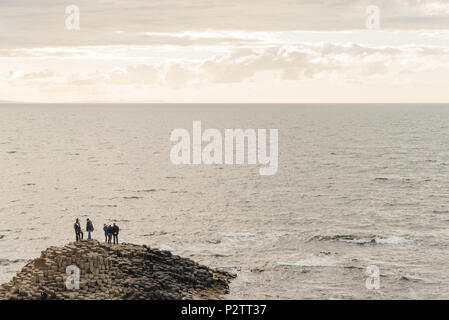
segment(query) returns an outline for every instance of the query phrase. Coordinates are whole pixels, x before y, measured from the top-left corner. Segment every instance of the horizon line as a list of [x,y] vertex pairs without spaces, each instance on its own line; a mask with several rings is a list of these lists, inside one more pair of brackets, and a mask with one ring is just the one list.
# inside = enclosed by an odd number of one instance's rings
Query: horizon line
[[220,104],[225,105],[240,104],[253,105],[257,104],[270,105],[277,105],[281,104],[286,105],[299,105],[326,104],[332,105],[353,104],[370,104],[374,105],[383,104],[411,104],[409,105],[418,104],[449,104],[449,101],[445,102],[162,102],[131,102],[133,101],[128,102],[124,101],[116,102],[91,102],[87,101],[75,102],[30,102],[10,101],[0,100],[0,105],[14,104],[19,105],[42,104],[50,105],[61,104],[67,105],[70,104],[96,104],[100,105],[109,104],[153,104],[180,105],[203,104]]

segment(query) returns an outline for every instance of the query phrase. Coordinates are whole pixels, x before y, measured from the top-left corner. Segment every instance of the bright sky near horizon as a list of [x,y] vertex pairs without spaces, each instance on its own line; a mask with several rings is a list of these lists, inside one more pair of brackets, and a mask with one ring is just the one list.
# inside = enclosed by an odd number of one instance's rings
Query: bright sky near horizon
[[[31,102],[153,102],[251,102],[255,103],[338,102],[449,102],[449,0],[197,0],[193,1],[179,0],[96,0],[0,0],[0,100]],[[79,8],[80,30],[68,30],[65,20],[73,18],[73,11],[66,13],[66,8],[72,4]],[[372,13],[365,10],[371,5],[379,7],[379,29],[367,29],[366,21],[372,22]]]

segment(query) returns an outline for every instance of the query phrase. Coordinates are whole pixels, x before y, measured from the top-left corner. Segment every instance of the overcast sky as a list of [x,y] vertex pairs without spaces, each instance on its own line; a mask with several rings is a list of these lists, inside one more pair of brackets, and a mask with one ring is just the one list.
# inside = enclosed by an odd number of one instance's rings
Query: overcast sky
[[[209,0],[125,0],[0,0],[0,100],[35,102],[122,101],[210,102],[449,102],[449,0]],[[369,30],[366,26],[368,5],[376,5],[380,11],[379,30]],[[65,19],[73,17],[65,11],[70,4],[80,9],[80,30],[68,30]]]

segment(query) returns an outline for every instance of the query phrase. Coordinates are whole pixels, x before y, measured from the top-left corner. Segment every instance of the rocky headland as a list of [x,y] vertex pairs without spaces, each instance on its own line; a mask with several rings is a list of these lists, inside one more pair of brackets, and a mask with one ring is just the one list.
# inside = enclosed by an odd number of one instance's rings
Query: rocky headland
[[145,246],[130,244],[109,245],[92,240],[73,242],[61,247],[51,247],[42,252],[41,257],[29,263],[9,282],[0,286],[0,299],[14,299],[101,300],[130,299],[134,300],[147,299],[219,299],[228,292],[230,282],[235,276],[227,272],[208,268],[188,259],[173,255],[167,251],[162,251]]

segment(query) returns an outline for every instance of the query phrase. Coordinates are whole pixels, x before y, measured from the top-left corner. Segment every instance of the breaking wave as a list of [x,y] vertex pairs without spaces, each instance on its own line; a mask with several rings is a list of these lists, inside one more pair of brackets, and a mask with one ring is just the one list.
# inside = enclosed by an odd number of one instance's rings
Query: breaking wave
[[404,244],[413,242],[411,240],[396,236],[387,237],[381,236],[376,236],[360,237],[352,235],[335,235],[331,236],[315,236],[310,240],[327,241],[337,241],[350,243],[361,244]]

